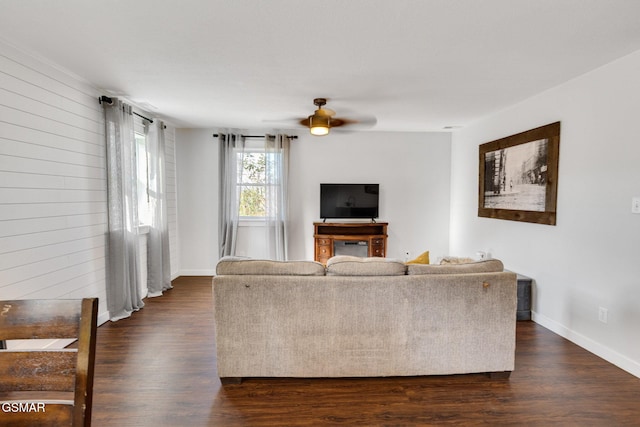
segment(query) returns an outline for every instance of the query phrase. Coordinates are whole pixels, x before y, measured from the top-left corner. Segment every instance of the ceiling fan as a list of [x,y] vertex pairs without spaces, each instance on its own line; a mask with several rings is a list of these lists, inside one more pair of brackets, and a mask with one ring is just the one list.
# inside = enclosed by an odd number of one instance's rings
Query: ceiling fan
[[327,98],[315,98],[313,103],[318,107],[312,115],[302,119],[295,119],[297,123],[309,129],[311,134],[317,136],[327,135],[331,129],[339,127],[344,128],[352,127],[353,129],[360,128],[360,129],[370,127],[376,124],[376,118],[372,116],[365,116],[357,118],[340,118],[336,117],[336,112],[330,109],[324,107],[327,102]]

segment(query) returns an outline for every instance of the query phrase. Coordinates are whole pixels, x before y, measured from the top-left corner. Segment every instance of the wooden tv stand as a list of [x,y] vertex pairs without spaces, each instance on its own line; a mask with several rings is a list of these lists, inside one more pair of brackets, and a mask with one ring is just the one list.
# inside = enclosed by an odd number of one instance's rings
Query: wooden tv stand
[[384,222],[377,223],[375,222],[354,222],[336,223],[314,222],[314,259],[319,262],[325,264],[329,258],[335,255],[335,242],[367,242],[367,256],[372,257],[386,257],[387,229],[388,223]]

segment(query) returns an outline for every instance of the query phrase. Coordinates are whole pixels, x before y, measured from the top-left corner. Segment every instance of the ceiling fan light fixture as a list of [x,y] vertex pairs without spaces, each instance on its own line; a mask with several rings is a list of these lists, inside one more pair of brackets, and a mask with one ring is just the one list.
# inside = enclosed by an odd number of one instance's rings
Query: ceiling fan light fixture
[[331,117],[319,114],[316,114],[309,116],[309,126],[311,135],[319,136],[328,135],[330,126],[329,125],[330,118]]

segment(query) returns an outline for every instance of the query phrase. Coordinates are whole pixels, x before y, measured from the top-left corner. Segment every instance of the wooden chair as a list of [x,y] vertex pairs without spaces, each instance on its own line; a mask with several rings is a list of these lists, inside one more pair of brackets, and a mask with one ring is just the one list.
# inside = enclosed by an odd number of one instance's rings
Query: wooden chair
[[90,426],[96,341],[98,298],[87,298],[80,300],[22,300],[0,301],[0,340],[29,339],[60,339],[77,338],[77,348],[24,350],[0,350],[0,426]]

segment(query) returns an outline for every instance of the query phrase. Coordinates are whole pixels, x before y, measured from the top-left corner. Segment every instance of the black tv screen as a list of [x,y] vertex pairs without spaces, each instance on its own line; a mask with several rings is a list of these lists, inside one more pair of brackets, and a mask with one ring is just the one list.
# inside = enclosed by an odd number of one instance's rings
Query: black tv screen
[[320,184],[320,217],[324,219],[331,218],[349,219],[350,218],[378,218],[379,194],[379,184],[327,184]]

